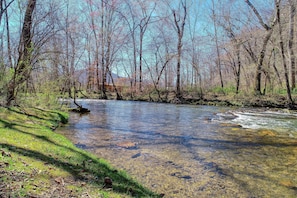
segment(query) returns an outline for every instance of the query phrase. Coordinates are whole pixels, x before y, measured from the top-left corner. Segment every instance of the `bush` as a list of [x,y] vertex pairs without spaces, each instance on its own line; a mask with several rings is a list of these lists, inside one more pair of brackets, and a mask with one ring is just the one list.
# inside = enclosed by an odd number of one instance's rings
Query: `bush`
[[211,92],[218,94],[232,94],[236,93],[236,87],[234,86],[228,86],[223,88],[221,87],[215,87],[211,89]]

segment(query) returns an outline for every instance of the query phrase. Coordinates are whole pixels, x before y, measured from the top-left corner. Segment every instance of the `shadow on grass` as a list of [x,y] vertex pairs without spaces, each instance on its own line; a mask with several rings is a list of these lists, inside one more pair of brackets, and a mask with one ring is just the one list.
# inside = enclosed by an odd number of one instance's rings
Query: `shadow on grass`
[[[148,191],[134,182],[128,179],[116,171],[99,162],[85,156],[85,160],[82,162],[88,162],[88,164],[83,163],[81,164],[75,164],[68,162],[64,162],[53,157],[48,155],[45,155],[41,153],[36,151],[15,146],[8,144],[0,144],[0,147],[7,149],[12,152],[38,160],[45,162],[46,164],[50,164],[56,167],[62,168],[64,170],[70,173],[76,180],[80,180],[85,182],[89,182],[96,183],[100,185],[102,183],[103,188],[103,179],[106,175],[114,179],[113,187],[114,191],[121,193],[126,193],[132,190],[133,194],[140,197],[147,196],[153,196],[153,194]],[[157,195],[154,196],[157,197]]]
[[[50,117],[46,117],[38,116],[32,113],[28,112],[25,110],[16,109],[12,108],[7,108],[8,110],[17,114],[19,114],[27,116],[30,118],[34,118],[38,120],[48,121],[54,123],[62,122],[60,123],[65,124],[68,122],[68,118],[66,117],[61,113],[57,111],[46,110],[38,108],[30,108],[33,110],[39,112],[34,112],[34,113],[43,115],[42,114],[45,112],[47,112],[47,116],[49,116]],[[52,115],[55,114],[57,115],[59,119],[58,120],[56,116]]]
[[[50,139],[50,135],[48,136],[40,134],[40,135],[29,132],[27,131],[34,129],[20,123],[10,122],[7,120],[0,119],[0,123],[4,126],[1,128],[8,128],[16,132],[10,131],[10,133],[16,133],[14,137],[17,137],[17,132],[25,135],[31,136],[30,138],[39,140],[41,145],[43,142],[46,147],[51,147],[56,149],[53,150],[59,150],[69,152],[69,155],[61,155],[55,156],[50,153],[41,152],[41,151],[24,148],[19,144],[23,141],[19,141],[17,145],[6,141],[5,143],[0,143],[0,147],[8,150],[11,152],[44,162],[44,164],[51,165],[57,167],[66,171],[72,175],[74,179],[78,180],[102,187],[103,187],[104,183],[104,178],[108,177],[112,178],[113,182],[113,191],[124,194],[132,194],[137,197],[160,197],[147,189],[143,187],[136,182],[129,178],[123,173],[114,169],[104,162],[74,147],[69,146],[57,143],[57,142]],[[24,131],[18,128],[23,127],[29,128]],[[37,116],[33,116],[38,119],[44,119]],[[16,113],[20,113],[22,112],[14,111]],[[52,133],[49,130],[48,133]]]
[[0,123],[4,124],[3,125],[3,128],[11,128],[11,129],[16,125],[18,124],[14,123],[13,123],[0,119]]
[[[59,112],[55,111],[47,110],[39,108],[33,108],[36,110],[40,110],[38,111],[53,113],[58,115],[59,119],[62,124],[66,124],[68,122],[68,118],[64,116],[64,115]],[[52,121],[56,121],[54,118]]]

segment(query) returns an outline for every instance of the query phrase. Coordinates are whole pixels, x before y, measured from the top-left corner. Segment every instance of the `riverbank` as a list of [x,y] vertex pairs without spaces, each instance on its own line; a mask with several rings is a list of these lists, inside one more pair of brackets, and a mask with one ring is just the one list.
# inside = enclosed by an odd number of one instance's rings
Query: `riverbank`
[[[122,99],[124,100],[141,101],[156,102],[169,103],[182,104],[199,105],[222,106],[252,107],[259,107],[289,109],[297,110],[297,105],[289,105],[286,94],[272,94],[260,95],[256,96],[252,94],[236,94],[228,93],[230,94],[216,93],[207,93],[200,95],[195,92],[184,92],[181,99],[177,99],[174,91],[169,92],[167,91],[160,91],[159,93],[155,92],[144,92],[136,94],[133,98],[128,94],[124,92]],[[116,97],[114,93],[109,93],[108,98],[111,99],[115,99]],[[297,95],[292,95],[293,101],[297,102]]]
[[[285,96],[281,95],[263,95],[259,96],[249,95],[226,95],[220,94],[222,95],[214,94],[211,94],[207,95],[202,98],[186,97],[184,98],[185,102],[186,103],[190,104],[203,105],[226,106],[250,107],[254,107],[256,108],[261,107],[261,108],[265,107],[267,108],[296,109],[297,106],[295,105],[292,106],[288,104],[287,99]],[[297,101],[297,97],[295,96],[293,101]]]
[[[25,109],[0,107],[0,198],[15,197],[135,197],[160,197],[133,180],[124,172],[113,168],[106,161],[76,147],[65,137],[52,131],[62,123],[67,123],[67,114],[55,111],[51,111],[35,108]],[[111,185],[109,178],[113,181]]]

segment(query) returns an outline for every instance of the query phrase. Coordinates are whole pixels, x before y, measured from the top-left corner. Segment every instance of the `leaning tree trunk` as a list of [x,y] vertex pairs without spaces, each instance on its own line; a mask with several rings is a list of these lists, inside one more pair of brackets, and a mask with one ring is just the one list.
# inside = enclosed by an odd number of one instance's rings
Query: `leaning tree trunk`
[[266,31],[266,35],[265,35],[261,50],[258,59],[256,69],[255,80],[254,91],[255,95],[260,95],[261,93],[261,78],[263,70],[263,64],[266,52],[267,46],[273,32],[274,27],[277,21],[277,11],[275,12],[275,16],[271,24],[270,25],[266,24],[260,14],[256,8],[250,1],[251,0],[244,0],[254,13],[260,24]]
[[38,0],[28,0],[28,2],[25,14],[21,36],[19,46],[19,51],[18,49],[19,56],[16,67],[14,69],[14,73],[12,78],[8,84],[8,89],[6,103],[9,107],[10,106],[12,101],[15,99],[16,95],[16,90],[18,86],[25,82],[28,78],[30,74],[32,69],[31,62],[31,57],[33,49],[32,40],[33,35],[32,30],[33,13],[36,6],[36,1]]
[[254,89],[254,93],[257,95],[261,95],[261,83],[263,68],[263,64],[266,52],[267,47],[269,40],[270,39],[273,32],[273,29],[270,29],[265,36],[262,46],[262,48],[260,54],[258,58],[256,69],[255,80]]

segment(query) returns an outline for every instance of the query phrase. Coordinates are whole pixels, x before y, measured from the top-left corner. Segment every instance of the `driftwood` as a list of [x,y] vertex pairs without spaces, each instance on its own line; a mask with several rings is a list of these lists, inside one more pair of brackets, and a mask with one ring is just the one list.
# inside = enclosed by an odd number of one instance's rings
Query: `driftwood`
[[81,105],[79,105],[76,101],[74,97],[74,104],[78,107],[76,108],[71,109],[72,112],[84,114],[84,113],[88,113],[91,111],[89,109],[81,107],[83,106]]
[[72,111],[72,112],[84,114],[85,113],[89,113],[90,111],[89,109],[85,108],[83,108],[81,104],[80,106],[76,101],[76,90],[77,92],[75,85],[74,88],[75,89],[74,92],[74,102],[73,100],[74,104],[78,107],[70,110]]
[[81,107],[80,105],[79,107],[71,109],[72,112],[84,114],[82,113],[88,113],[91,111],[89,109]]

